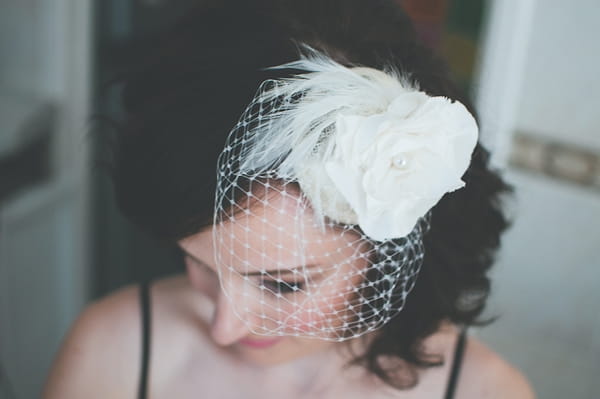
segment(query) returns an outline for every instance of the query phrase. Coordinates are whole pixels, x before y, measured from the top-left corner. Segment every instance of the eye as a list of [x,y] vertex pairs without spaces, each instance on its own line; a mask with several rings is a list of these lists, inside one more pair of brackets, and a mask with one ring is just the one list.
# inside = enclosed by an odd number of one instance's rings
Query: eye
[[262,284],[266,289],[270,291],[274,294],[288,294],[300,291],[304,288],[304,283],[300,282],[291,282],[280,280],[262,280]]

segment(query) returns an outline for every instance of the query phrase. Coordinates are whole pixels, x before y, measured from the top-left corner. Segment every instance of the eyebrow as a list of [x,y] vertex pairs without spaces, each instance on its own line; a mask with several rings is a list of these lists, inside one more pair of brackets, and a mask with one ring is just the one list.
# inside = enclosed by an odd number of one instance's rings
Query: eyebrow
[[[295,270],[299,270],[315,268],[322,265],[318,264],[310,264],[306,265],[301,265],[287,269],[281,270],[283,269],[265,270],[244,273],[240,272],[241,275],[248,276],[261,276],[266,274],[275,275],[282,275],[293,274]],[[198,263],[207,266],[204,262],[182,248],[180,247],[183,253]]]

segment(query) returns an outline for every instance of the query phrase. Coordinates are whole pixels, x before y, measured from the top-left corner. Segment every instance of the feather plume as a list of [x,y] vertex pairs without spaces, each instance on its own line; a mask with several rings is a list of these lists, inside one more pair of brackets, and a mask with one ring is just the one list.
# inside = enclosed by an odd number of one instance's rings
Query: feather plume
[[[336,120],[340,115],[353,115],[368,116],[385,112],[391,102],[401,94],[418,90],[392,68],[387,68],[383,71],[365,67],[346,67],[324,54],[306,45],[301,45],[300,60],[269,68],[275,70],[289,69],[301,72],[291,77],[278,80],[270,80],[263,82],[254,98],[230,136],[230,146],[241,145],[238,155],[240,160],[238,173],[249,177],[266,176],[301,182],[311,164],[317,164],[328,158],[334,150],[334,140],[329,139],[335,134]],[[306,187],[312,207],[318,217],[323,217],[323,209],[335,204],[343,209],[338,213],[347,215],[342,222],[351,224],[356,222],[354,213],[340,195],[331,199],[331,190],[322,189],[333,184],[327,175],[311,172],[310,188]],[[329,193],[329,199],[322,193]]]
[[328,140],[335,131],[335,122],[338,115],[357,115],[366,116],[385,112],[388,106],[399,94],[417,90],[409,85],[407,79],[401,78],[398,72],[388,68],[385,72],[370,68],[363,67],[347,68],[324,54],[304,45],[299,60],[274,67],[269,69],[291,69],[305,72],[286,79],[265,81],[262,85],[248,109],[258,107],[260,111],[252,117],[257,119],[250,130],[246,131],[247,139],[241,169],[245,171],[254,171],[265,170],[277,164],[277,175],[284,178],[296,179],[298,166],[315,157],[325,158],[332,152],[332,141]]

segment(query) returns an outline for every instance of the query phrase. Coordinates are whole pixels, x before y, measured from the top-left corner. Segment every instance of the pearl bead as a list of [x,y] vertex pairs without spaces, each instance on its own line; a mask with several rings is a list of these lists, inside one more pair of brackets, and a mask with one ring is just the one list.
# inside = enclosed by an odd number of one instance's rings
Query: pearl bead
[[395,156],[392,161],[392,164],[395,168],[402,169],[406,168],[408,162],[404,156],[400,155],[396,156]]

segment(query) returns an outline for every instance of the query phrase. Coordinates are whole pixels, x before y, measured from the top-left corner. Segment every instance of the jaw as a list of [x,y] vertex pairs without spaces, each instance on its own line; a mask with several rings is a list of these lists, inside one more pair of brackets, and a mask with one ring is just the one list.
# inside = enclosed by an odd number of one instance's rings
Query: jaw
[[320,358],[323,354],[331,352],[332,347],[337,344],[330,342],[311,339],[304,339],[295,337],[285,336],[273,345],[265,348],[257,348],[249,347],[240,343],[234,345],[236,355],[241,359],[251,365],[268,367],[289,366],[294,367],[295,364],[312,363],[317,361],[312,359]]

